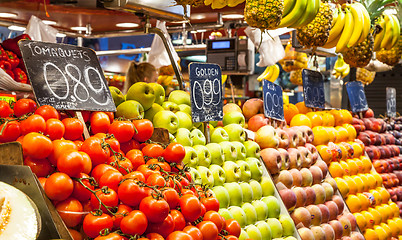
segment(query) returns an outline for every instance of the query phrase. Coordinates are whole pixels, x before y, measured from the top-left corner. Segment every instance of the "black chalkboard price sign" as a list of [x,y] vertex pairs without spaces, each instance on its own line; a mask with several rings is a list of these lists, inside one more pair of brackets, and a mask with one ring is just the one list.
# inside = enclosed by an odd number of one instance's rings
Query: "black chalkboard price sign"
[[312,108],[321,108],[321,109],[325,108],[325,101],[324,88],[323,75],[319,72],[306,69],[302,70],[303,87],[304,101],[306,106]]
[[346,87],[349,99],[352,112],[356,113],[368,110],[368,106],[365,94],[364,89],[363,83],[359,81],[353,81],[351,82],[346,83]]
[[396,90],[395,88],[387,87],[386,90],[386,96],[387,112],[387,116],[390,117],[396,117]]
[[50,105],[59,110],[79,110],[102,111],[116,111],[110,91],[108,87],[97,57],[94,51],[88,48],[78,47],[73,45],[49,43],[25,40],[18,43],[21,50],[27,72],[33,88],[36,99],[40,105]]
[[264,109],[264,113],[266,117],[272,118],[276,120],[282,121],[284,120],[283,99],[283,92],[282,88],[278,85],[269,81],[265,80],[263,82],[263,91]]
[[220,121],[223,119],[223,112],[222,75],[220,66],[216,64],[196,63],[190,63],[189,66],[190,90],[192,114],[192,118],[193,122],[197,122]]

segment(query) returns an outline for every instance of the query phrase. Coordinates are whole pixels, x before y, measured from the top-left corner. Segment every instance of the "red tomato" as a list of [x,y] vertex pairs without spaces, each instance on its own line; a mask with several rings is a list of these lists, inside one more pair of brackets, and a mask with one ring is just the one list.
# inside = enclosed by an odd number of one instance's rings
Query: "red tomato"
[[120,204],[114,216],[112,217],[114,222],[114,227],[116,228],[120,228],[120,224],[122,219],[129,214],[132,210],[132,208],[126,205],[122,204]]
[[118,170],[112,166],[107,164],[99,164],[92,170],[91,175],[98,183],[101,177],[106,171],[110,170],[114,170],[118,172]]
[[38,179],[43,189],[45,188],[45,186],[47,178],[43,177],[39,177]]
[[74,186],[73,180],[66,174],[64,173],[56,172],[49,176],[47,180],[46,179],[45,189],[44,189],[46,194],[51,200],[62,201],[66,199],[72,194]]
[[225,230],[229,232],[229,234],[234,236],[239,237],[241,232],[241,228],[239,223],[234,219],[230,219],[226,220],[226,225]]
[[82,172],[88,174],[91,172],[92,168],[92,161],[88,154],[84,152],[80,151],[78,152],[81,154],[83,158],[84,168]]
[[180,231],[176,231],[169,234],[169,236],[165,239],[168,240],[194,240],[190,235],[184,232]]
[[[133,167],[131,161],[128,159],[124,157],[123,159],[119,160],[112,160],[109,164],[113,166],[124,175],[133,171]],[[111,158],[115,158],[114,157],[110,157],[109,160],[109,162]]]
[[81,223],[83,218],[83,208],[80,202],[76,199],[72,198],[69,198],[65,200],[58,203],[57,202],[56,209],[60,216],[67,227],[74,227]]
[[106,139],[105,138],[106,143],[108,143],[113,151],[118,152],[120,152],[121,151],[120,146],[120,145],[119,141],[115,138],[110,137]]
[[175,225],[173,224],[175,224],[171,215],[170,214],[160,223],[152,223],[148,221],[148,227],[146,231],[148,233],[153,233],[151,232],[157,233],[163,236],[163,237],[167,237],[168,235],[174,231]]
[[145,180],[147,180],[147,179],[151,174],[155,173],[159,173],[159,171],[150,169],[147,164],[144,164],[140,166],[137,169],[137,171],[139,171],[144,174]]
[[118,234],[118,233],[113,232],[111,233],[106,234],[108,235],[100,236],[97,237],[93,240],[122,240],[126,239],[126,238]]
[[36,177],[44,177],[54,172],[54,169],[50,163],[48,159],[34,159],[28,156],[25,156],[24,159],[24,165],[28,166],[32,169],[30,170],[38,176]]
[[110,125],[109,130],[109,134],[113,134],[116,139],[121,143],[127,142],[132,139],[132,138],[134,134],[134,125],[132,122],[128,121],[115,121]]
[[132,139],[127,142],[121,143],[120,146],[121,149],[125,154],[129,152],[130,150],[135,149],[140,149],[140,144],[136,141]]
[[84,125],[79,119],[75,118],[66,118],[62,120],[63,125],[64,123],[65,129],[64,138],[68,140],[76,140],[82,137],[82,135],[84,131]]
[[95,134],[100,133],[107,133],[111,124],[111,122],[108,116],[105,112],[95,112],[91,114],[90,121],[91,129],[91,133]]
[[161,145],[153,143],[154,144],[148,144],[143,148],[142,149],[143,155],[146,156],[153,158],[157,158],[162,156],[164,151],[163,147]]
[[45,119],[42,116],[35,114],[28,117],[28,118],[20,122],[21,131],[21,135],[25,135],[31,132],[45,132],[46,130],[46,123]]
[[201,202],[205,207],[207,212],[210,211],[219,211],[219,200],[215,197],[211,196],[213,197],[202,198],[201,201]]
[[201,216],[202,210],[201,203],[198,199],[198,198],[193,195],[189,194],[188,194],[181,196],[181,197],[179,201],[180,207],[183,214],[183,215],[187,221],[192,222],[196,220]]
[[61,154],[57,161],[57,167],[59,171],[65,173],[71,177],[75,177],[79,175],[84,169],[84,159],[82,154],[76,150],[70,150],[65,152],[63,153],[65,154]]
[[52,118],[46,121],[46,133],[49,137],[52,140],[61,139],[64,135],[65,131],[65,127],[61,120],[56,119]]
[[145,214],[140,211],[136,210],[135,210],[131,212],[121,220],[120,227],[123,233],[125,234],[136,235],[134,234],[142,235],[145,231],[148,225],[148,222],[146,217]]
[[[92,193],[80,183],[76,180],[73,180],[74,184],[74,189],[72,195],[72,196],[81,202],[84,202],[89,200],[91,196]],[[87,187],[92,190],[94,190],[94,186],[92,185],[88,179],[82,179],[81,182]],[[80,173],[78,177],[79,178],[89,178],[89,176],[88,175],[84,173]]]
[[73,142],[68,140],[55,140],[51,143],[53,143],[53,151],[50,155],[49,158],[50,162],[54,165],[57,165],[57,159],[65,152],[69,150],[78,150],[78,149],[77,145]]
[[155,233],[149,233],[145,236],[150,240],[165,240],[165,238],[160,235],[161,234]]
[[204,205],[201,203],[201,207],[202,211],[201,212],[201,216],[204,216],[205,212],[206,214],[206,209]]
[[237,237],[232,235],[230,235],[226,236],[226,239],[229,240],[238,240],[238,238]]
[[123,179],[123,175],[119,172],[114,170],[108,170],[100,177],[99,182],[99,187],[101,188],[105,186],[106,186],[111,189],[112,189],[117,192],[119,183]]
[[4,142],[2,143],[16,141],[21,134],[21,132],[20,123],[17,121],[12,121],[10,122],[4,123],[0,125],[0,131],[4,128],[3,132],[0,135],[0,142]]
[[69,228],[68,227],[68,232],[69,230],[71,237],[72,235],[73,240],[83,240],[84,238],[82,234],[76,230]]
[[183,196],[188,194],[191,195],[195,196],[195,193],[189,189],[187,189],[183,188],[182,190],[181,188],[181,195]]
[[179,143],[170,143],[166,148],[163,153],[163,157],[167,162],[172,163],[172,162],[180,164],[185,156],[185,148]]
[[141,165],[145,164],[145,162],[142,151],[138,149],[132,149],[126,153],[126,158],[128,158],[131,162],[133,166],[133,170],[135,170]]
[[147,119],[142,119],[140,120],[133,120],[133,123],[136,130],[133,137],[136,141],[140,142],[144,142],[151,138],[151,137],[153,133],[154,129],[153,125],[151,121]]
[[145,163],[148,165],[155,164],[160,166],[155,169],[160,170],[159,167],[165,171],[170,173],[171,169],[170,165],[166,162],[162,162],[157,159],[153,158],[149,160]]
[[168,188],[164,188],[162,191],[164,198],[167,202],[169,205],[170,209],[175,209],[179,203],[179,195],[175,189],[170,187],[166,187]]
[[36,102],[34,100],[30,99],[19,99],[14,105],[14,115],[17,117],[30,113],[32,113],[36,110],[37,106]]
[[58,111],[53,107],[49,105],[44,105],[42,106],[41,106],[35,110],[35,114],[41,115],[45,120],[45,121],[51,118],[60,119],[60,115]]
[[[96,195],[100,200],[106,207],[117,207],[119,202],[118,196],[116,192],[112,189],[107,189],[106,192],[103,192],[103,190],[100,190],[95,193]],[[103,212],[107,213],[108,211],[104,206],[100,204],[99,200],[96,198],[94,194],[91,194],[91,200],[90,198],[91,204],[94,209],[98,209],[100,207]]]
[[188,234],[193,237],[194,240],[203,240],[203,236],[201,231],[197,227],[190,225],[188,226],[187,226],[183,229],[183,233],[184,232]]
[[36,159],[43,159],[47,157],[52,153],[53,147],[52,141],[47,137],[42,134],[34,132],[31,132],[24,136],[23,141],[22,147],[24,152],[26,155]]
[[172,209],[170,215],[172,216],[174,223],[174,231],[181,231],[185,228],[186,224],[185,218],[184,217],[181,212],[175,209]]
[[146,183],[147,185],[152,186],[157,186],[164,187],[166,185],[166,181],[163,176],[159,173],[153,173],[147,178]]
[[214,223],[210,221],[202,221],[201,223],[197,224],[197,228],[199,228],[203,236],[203,239],[206,240],[216,240],[218,236],[219,232],[218,229]]
[[91,213],[90,213],[85,216],[83,223],[83,229],[86,235],[87,235],[92,238],[99,236],[99,232],[106,228],[108,229],[112,229],[113,225],[113,221],[111,217],[103,212],[100,216],[96,216]]
[[135,179],[142,182],[145,182],[145,178],[143,174],[141,172],[137,171],[132,171],[134,172],[131,172],[123,176],[123,179],[133,179],[133,180]]
[[151,196],[148,196],[141,200],[139,207],[139,210],[143,212],[146,216],[149,222],[154,223],[158,223],[163,222],[169,213],[170,209],[168,203],[163,199],[157,200],[159,199],[155,199]]
[[12,117],[12,116],[14,113],[13,109],[12,109],[7,101],[1,100],[0,101],[0,117],[3,118]]
[[122,203],[132,207],[136,207],[139,206],[139,205],[143,198],[144,198],[148,196],[148,192],[146,192],[144,187],[137,186],[139,185],[135,183],[135,180],[129,179],[127,179],[120,184],[118,188],[118,196]]
[[86,139],[83,144],[81,150],[87,153],[90,157],[92,161],[93,167],[102,163],[106,163],[108,159],[110,156],[110,150],[107,148],[103,148],[102,145],[102,140],[98,138],[94,137],[89,137],[91,138]]
[[219,232],[226,227],[226,221],[218,212],[214,211],[209,211],[205,213],[203,220],[206,221],[210,221],[214,223],[218,229],[218,233]]

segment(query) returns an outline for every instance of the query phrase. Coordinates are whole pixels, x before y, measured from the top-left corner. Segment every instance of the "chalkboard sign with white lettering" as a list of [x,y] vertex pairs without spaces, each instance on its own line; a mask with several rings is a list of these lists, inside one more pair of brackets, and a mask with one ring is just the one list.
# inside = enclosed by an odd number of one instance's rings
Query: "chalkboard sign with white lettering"
[[387,112],[387,116],[390,117],[396,117],[396,90],[395,88],[387,87],[386,90],[386,96]]
[[264,109],[264,113],[266,117],[273,118],[273,119],[282,121],[284,120],[283,99],[283,92],[282,88],[278,85],[269,81],[265,80],[263,80],[263,91]]
[[97,57],[94,51],[88,48],[78,47],[73,45],[49,43],[25,40],[19,42],[19,44],[30,81],[32,85],[36,99],[40,105],[50,105],[59,110],[79,110],[102,111],[117,111],[115,106]]
[[352,112],[356,113],[368,110],[368,106],[364,90],[363,82],[358,81],[347,82],[346,87],[349,99]]
[[189,63],[190,92],[191,98],[192,118],[193,122],[221,121],[223,118],[222,75],[220,66],[217,64],[195,63]]
[[302,70],[303,87],[304,101],[306,106],[312,108],[321,108],[321,109],[325,108],[325,101],[324,88],[323,75],[319,72],[306,69]]

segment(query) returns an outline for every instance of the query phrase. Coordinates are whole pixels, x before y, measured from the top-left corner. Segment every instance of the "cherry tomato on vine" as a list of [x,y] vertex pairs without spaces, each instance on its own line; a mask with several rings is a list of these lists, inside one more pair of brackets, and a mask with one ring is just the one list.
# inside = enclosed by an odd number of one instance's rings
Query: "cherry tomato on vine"
[[41,184],[41,185],[44,190],[46,182],[47,178],[43,177],[39,177],[38,179],[40,184]]
[[162,237],[166,237],[171,233],[174,231],[174,222],[172,216],[169,214],[162,222],[154,223],[152,223],[148,221],[148,227],[146,231],[146,232],[150,233],[153,232],[162,235]]
[[52,153],[53,149],[53,145],[51,140],[47,137],[42,134],[34,132],[31,132],[24,136],[23,141],[22,147],[25,154],[33,158],[38,159],[42,159],[46,158]]
[[57,167],[59,171],[65,173],[71,177],[75,177],[79,175],[84,169],[84,158],[82,154],[78,151],[76,150],[69,150],[60,155],[60,156],[57,161]]
[[118,196],[122,203],[123,203],[131,207],[138,207],[143,198],[147,197],[148,196],[148,192],[146,191],[144,187],[140,187],[136,182],[136,180],[128,179],[127,179],[120,184],[118,188]]
[[66,174],[64,173],[56,172],[51,175],[50,175],[46,181],[45,188],[45,192],[48,197],[52,200],[61,201],[66,199],[72,194],[74,186],[73,180]]
[[190,235],[182,231],[176,231],[169,234],[169,236],[165,239],[168,240],[194,240]]
[[139,207],[139,210],[143,212],[146,216],[149,222],[155,223],[159,223],[163,221],[168,216],[170,209],[168,203],[163,199],[156,199],[152,197],[154,196],[148,196],[141,200]]
[[99,215],[94,215],[90,213],[85,216],[85,217],[83,221],[83,229],[86,235],[87,235],[92,238],[96,238],[99,234],[101,230],[106,229],[112,229],[113,225],[113,222],[112,217],[104,213],[98,216]]
[[226,236],[226,239],[229,240],[238,240],[238,238],[237,237],[232,235],[230,235]]
[[130,121],[115,121],[110,125],[108,133],[111,134],[121,143],[127,142],[132,139],[132,138],[134,134],[134,124]]
[[49,105],[45,105],[41,106],[35,110],[35,114],[41,115],[45,120],[46,121],[51,118],[53,118],[60,119],[60,115],[58,111],[53,107]]
[[92,161],[93,167],[102,163],[106,163],[108,159],[110,156],[110,150],[107,146],[103,147],[103,142],[101,139],[94,137],[88,137],[84,142],[81,148],[81,151],[86,152],[90,157]]
[[166,162],[162,162],[157,159],[153,158],[149,160],[145,163],[148,165],[150,165],[155,164],[159,166],[155,169],[160,170],[159,167],[165,171],[167,172],[171,172],[171,168],[169,164]]
[[137,210],[133,210],[126,216],[121,220],[120,227],[123,233],[132,235],[139,234],[137,235],[142,235],[145,231],[147,229],[148,223],[147,218],[143,212]]
[[80,202],[76,199],[70,197],[70,198],[67,199],[58,203],[57,202],[56,209],[60,216],[67,227],[74,227],[81,223],[82,221],[83,215],[82,210],[83,212],[83,208]]
[[97,237],[93,240],[125,240],[126,238],[114,232],[110,233],[106,234],[108,235],[100,236]]
[[84,131],[84,125],[79,119],[75,118],[66,118],[62,120],[63,125],[64,123],[65,129],[64,138],[68,140],[76,140],[82,137],[82,135]]
[[210,211],[219,211],[219,201],[216,197],[210,196],[212,197],[203,198],[202,197],[201,202],[205,207],[207,212]]
[[104,163],[102,164],[100,164],[93,168],[92,173],[91,171],[91,176],[97,181],[95,182],[99,182],[99,181],[101,177],[105,172],[109,170],[113,170],[118,172],[118,170],[112,166]]
[[126,205],[122,204],[120,204],[114,216],[112,217],[114,222],[114,227],[116,228],[120,228],[120,224],[122,219],[129,214],[132,210],[132,208]]
[[78,152],[81,154],[83,158],[84,168],[82,172],[88,174],[91,172],[92,168],[92,161],[88,154],[84,152],[80,151]]
[[73,142],[68,140],[55,140],[52,142],[53,146],[53,151],[50,155],[49,158],[50,162],[54,165],[57,165],[57,159],[65,152],[69,150],[78,150],[78,149],[77,145]]
[[179,204],[183,215],[187,221],[192,222],[196,220],[200,217],[202,212],[202,208],[201,203],[198,198],[193,195],[189,194],[186,194],[180,197]]
[[[110,208],[117,207],[119,202],[119,199],[117,193],[112,189],[106,189],[105,192],[102,188],[102,190],[96,191],[96,193],[91,195],[91,199],[90,200],[92,205],[94,209],[98,209],[100,207],[103,212],[107,213],[108,211],[105,207],[105,206]],[[100,200],[104,205],[103,205],[98,201]],[[95,194],[99,199],[99,200],[95,197]],[[113,209],[109,209],[110,211]]]
[[117,192],[120,181],[123,179],[123,175],[119,172],[114,170],[108,170],[100,177],[99,182],[99,187],[103,187],[106,186],[111,189],[112,189]]
[[37,105],[35,101],[31,99],[19,99],[14,105],[14,114],[16,117],[20,117],[24,115],[29,113],[33,113],[37,108]]
[[68,229],[68,230],[70,234],[74,240],[83,240],[84,238],[82,234],[76,230],[69,228]]
[[28,156],[25,156],[24,159],[24,165],[25,165],[30,167],[32,172],[34,173],[39,177],[45,177],[54,172],[54,168],[53,167],[50,163],[48,159],[34,159]]
[[147,178],[146,183],[147,185],[154,186],[164,187],[166,185],[166,181],[163,176],[159,173],[153,173]]
[[133,172],[133,167],[131,161],[128,159],[124,157],[121,159],[116,160],[112,159],[114,157],[110,157],[112,158],[109,158],[110,163],[109,164],[113,166],[120,172],[124,175],[130,173],[132,170]]
[[145,178],[146,181],[147,179],[151,174],[155,173],[159,173],[159,171],[150,169],[148,165],[146,164],[142,164],[144,165],[139,166],[136,171],[138,171],[142,173],[143,173],[143,174]]
[[234,219],[229,219],[227,220],[226,221],[226,225],[225,230],[229,232],[229,234],[235,236],[235,237],[239,237],[241,232],[241,227],[239,223]]
[[140,142],[144,142],[151,138],[151,137],[153,133],[154,129],[153,125],[151,121],[147,119],[142,119],[140,120],[134,120],[132,121],[136,130],[133,137],[136,141]]
[[91,114],[90,119],[90,125],[91,133],[93,134],[102,133],[106,133],[109,131],[109,127],[111,124],[111,122],[108,115],[106,113],[102,112],[95,112]]
[[150,240],[165,240],[164,237],[157,233],[149,233],[145,236]]
[[145,182],[145,178],[143,174],[141,172],[137,171],[132,171],[134,172],[131,172],[123,176],[123,179],[131,179],[135,180],[134,179],[138,181]]
[[133,166],[133,170],[135,170],[141,165],[145,164],[145,162],[142,151],[138,149],[132,149],[126,153],[126,158],[128,158],[131,162]]
[[91,183],[89,179],[83,179],[81,178],[89,178],[89,176],[88,175],[84,173],[80,173],[78,177],[79,178],[82,179],[81,181],[87,188],[86,189],[83,185],[76,180],[73,180],[74,185],[74,189],[72,195],[72,196],[81,202],[84,202],[89,200],[91,196],[92,192],[91,191],[87,189],[88,188],[92,190],[94,190],[94,187]]
[[14,113],[13,109],[12,109],[7,101],[1,100],[0,101],[0,117],[2,118],[6,118],[12,116]]
[[169,187],[162,189],[162,193],[164,198],[169,205],[170,209],[175,209],[179,203],[179,197],[180,199],[178,192],[173,188]]
[[21,134],[21,130],[20,123],[17,121],[9,121],[11,122],[4,123],[0,125],[0,131],[4,128],[3,132],[0,135],[0,143],[3,142],[3,143],[8,142],[14,141],[18,139],[18,136],[19,138]]
[[182,213],[179,211],[175,209],[172,209],[170,215],[172,216],[174,224],[174,231],[182,231],[186,226],[186,222],[184,217]]
[[20,122],[21,134],[24,135],[25,135],[31,132],[45,132],[46,130],[46,123],[45,119],[42,116],[35,114],[30,116],[27,119],[23,120]]
[[158,144],[152,143],[153,144],[148,144],[144,147],[142,149],[143,155],[146,156],[153,158],[157,158],[162,156],[164,151],[163,147],[162,146]]
[[65,127],[62,121],[52,118],[46,121],[46,129],[45,133],[48,135],[51,140],[61,139],[64,135],[65,131]]
[[207,211],[204,216],[203,220],[206,221],[210,221],[214,223],[218,229],[218,233],[219,232],[226,227],[226,220],[216,211]]
[[163,157],[167,162],[172,163],[172,162],[180,164],[185,156],[185,148],[179,143],[170,143],[166,148],[163,153]]
[[199,228],[203,236],[203,239],[206,240],[216,240],[218,236],[219,232],[218,229],[214,223],[210,221],[202,221],[201,223],[197,224],[197,228]]
[[140,149],[140,144],[136,141],[133,139],[132,139],[127,142],[121,143],[120,146],[121,152],[122,150],[125,154],[129,152],[130,150],[135,149]]
[[188,234],[193,237],[194,240],[203,240],[203,236],[201,231],[197,227],[190,225],[188,226],[187,226],[183,229],[183,233],[184,232]]

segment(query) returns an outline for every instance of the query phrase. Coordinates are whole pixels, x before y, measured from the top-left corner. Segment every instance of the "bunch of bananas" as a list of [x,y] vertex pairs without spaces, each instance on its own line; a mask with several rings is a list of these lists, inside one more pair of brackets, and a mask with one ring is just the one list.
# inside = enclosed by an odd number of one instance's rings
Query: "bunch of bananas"
[[343,4],[342,7],[338,5],[336,14],[333,19],[332,25],[327,42],[323,47],[326,48],[331,48],[336,47],[336,52],[342,52],[366,40],[367,37],[370,31],[371,26],[369,13],[366,9],[360,2],[355,2],[351,4]]
[[305,26],[313,21],[319,10],[320,6],[320,0],[284,0],[284,8],[282,18],[278,28],[287,27],[293,28],[297,28]]
[[159,75],[157,81],[157,83],[163,86],[169,86],[171,84],[174,77],[173,75]]
[[380,32],[376,33],[374,40],[374,51],[378,51],[383,49],[388,50],[395,46],[395,45],[398,41],[400,34],[400,26],[398,18],[393,14],[386,14],[385,12],[378,18],[377,23],[381,28],[382,29]]
[[209,5],[211,5],[211,8],[214,9],[220,9],[227,6],[230,7],[234,7],[244,2],[246,0],[204,0],[204,4],[208,6]]
[[332,75],[333,75],[337,78],[342,78],[346,77],[349,73],[350,72],[350,68],[349,64],[345,63],[345,62],[342,55],[339,55],[334,65],[334,70],[332,71]]
[[277,64],[270,66],[266,67],[266,68],[262,74],[256,79],[261,82],[263,79],[267,80],[271,82],[273,82],[278,78],[280,71],[280,69],[278,65]]

